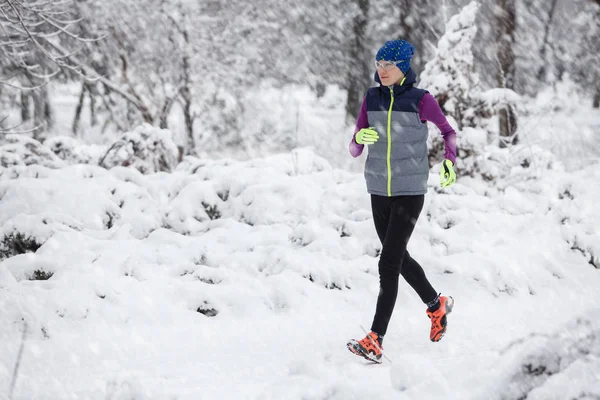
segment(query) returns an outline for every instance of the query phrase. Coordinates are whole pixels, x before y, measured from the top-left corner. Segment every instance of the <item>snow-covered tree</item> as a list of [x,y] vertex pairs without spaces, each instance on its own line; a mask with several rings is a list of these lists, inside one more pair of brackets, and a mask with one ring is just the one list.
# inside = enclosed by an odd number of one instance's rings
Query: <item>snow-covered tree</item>
[[80,21],[75,14],[72,0],[31,0],[27,1],[1,0],[0,5],[0,69],[0,85],[19,90],[22,125],[19,130],[25,128],[30,129],[36,139],[43,140],[45,131],[52,126],[54,117],[49,98],[48,85],[51,79],[67,75],[82,75],[85,68],[76,57],[81,47],[97,38],[82,35],[77,26]]
[[98,81],[99,88],[93,93],[105,115],[105,119],[116,126],[118,130],[124,131],[143,122],[165,126],[164,121],[182,87],[182,52],[181,37],[185,31],[185,15],[194,15],[191,10],[177,8],[178,4],[166,5],[162,0],[146,0],[139,2],[126,2],[119,0],[112,0],[106,2],[91,4],[85,10],[88,19],[95,15],[100,16],[96,22],[100,30],[107,32],[106,40],[95,43],[88,49],[89,56],[95,59],[94,73],[105,78]]
[[[498,87],[514,90],[515,84],[516,67],[515,60],[515,48],[514,50],[516,27],[516,0],[500,0],[494,11],[495,17],[494,24],[496,36],[495,40],[496,48],[497,61],[499,65],[498,82]],[[499,111],[499,124],[500,146],[505,146],[508,144],[515,144],[518,142],[517,131],[517,117],[514,108],[509,105],[502,107]]]
[[453,117],[461,129],[465,112],[470,105],[470,98],[471,92],[477,89],[479,79],[474,70],[474,62],[472,50],[472,45],[477,33],[475,21],[479,7],[478,3],[474,1],[463,8],[461,12],[451,17],[447,24],[444,36],[439,40],[435,56],[428,62],[420,76],[420,86],[427,89],[436,99],[446,114]]
[[[596,57],[600,52],[597,43],[599,43],[600,20],[598,2],[587,0],[573,0],[568,2],[553,0],[525,0],[516,2],[516,27],[513,46],[515,54],[515,64],[514,91],[534,97],[546,87],[564,79],[571,79],[576,81],[581,89],[592,96],[598,81],[597,76],[600,70],[600,60]],[[486,64],[491,70],[496,68],[491,64]],[[485,24],[491,16],[482,19]],[[486,36],[485,43],[490,37]]]
[[3,0],[0,3],[0,52],[2,56],[0,64],[3,68],[3,72],[9,75],[0,76],[0,85],[22,87],[20,80],[10,76],[11,72],[18,70],[36,78],[48,78],[59,72],[60,67],[79,71],[80,67],[62,52],[64,48],[60,41],[66,38],[82,43],[89,40],[73,32],[72,26],[78,22],[73,16],[71,9],[73,2],[69,0],[31,0],[27,1]]
[[[493,118],[504,107],[514,107],[520,98],[513,90],[503,88],[483,89],[474,67],[473,45],[477,35],[476,17],[480,8],[477,2],[472,1],[457,14],[451,17],[446,26],[446,32],[439,41],[435,56],[427,64],[420,78],[420,86],[432,93],[453,125],[458,129],[459,141],[458,151],[461,162],[460,174],[483,173],[484,169],[478,157],[484,152],[484,148],[489,144],[499,142],[497,120]],[[431,145],[429,153],[430,164],[434,164],[443,155],[444,143],[437,129],[432,129],[430,136]],[[489,177],[494,174],[488,171]]]
[[[420,86],[429,91],[437,100],[443,111],[459,130],[463,129],[464,119],[468,114],[468,110],[474,105],[473,92],[478,90],[478,77],[474,70],[474,60],[472,50],[472,45],[477,33],[475,22],[479,6],[474,0],[466,6],[458,13],[450,18],[447,24],[445,33],[440,39],[434,56],[426,65],[420,76]],[[442,157],[444,149],[444,142],[436,129],[429,133],[431,144],[429,154],[430,165],[434,164]],[[485,143],[485,135],[478,129],[476,136],[480,139],[470,140],[460,146],[460,151],[471,154],[475,147],[479,146],[481,141],[481,135]]]
[[589,2],[584,5],[582,10],[575,19],[574,24],[583,34],[573,58],[571,65],[574,71],[574,78],[581,84],[585,91],[590,93],[593,98],[593,107],[600,108],[600,1],[594,3]]
[[347,88],[346,115],[353,121],[357,116],[367,87],[366,78],[372,69],[372,65],[369,61],[368,41],[366,36],[370,4],[370,0],[357,0],[356,4],[357,8],[352,23],[351,38],[349,46],[349,57],[353,62],[354,66],[348,69],[347,81],[348,83]]

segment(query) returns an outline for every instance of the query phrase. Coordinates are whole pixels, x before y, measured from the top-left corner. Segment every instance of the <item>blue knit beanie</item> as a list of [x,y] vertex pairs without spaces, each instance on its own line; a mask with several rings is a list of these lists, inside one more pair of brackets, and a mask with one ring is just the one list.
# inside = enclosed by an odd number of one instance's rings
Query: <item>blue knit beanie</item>
[[385,43],[378,51],[376,55],[376,60],[394,61],[407,60],[396,65],[405,75],[410,68],[410,62],[415,50],[414,46],[405,40],[390,40]]

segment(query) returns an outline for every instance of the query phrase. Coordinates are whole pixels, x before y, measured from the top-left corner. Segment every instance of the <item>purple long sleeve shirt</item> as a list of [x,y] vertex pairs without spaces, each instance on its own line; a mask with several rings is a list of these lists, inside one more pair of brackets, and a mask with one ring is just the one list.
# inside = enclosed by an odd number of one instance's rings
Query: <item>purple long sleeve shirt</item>
[[[429,93],[425,93],[419,103],[418,111],[421,122],[429,121],[435,124],[442,134],[445,146],[445,158],[451,160],[453,164],[456,164],[456,133],[447,120],[435,98]],[[357,143],[356,142],[356,133],[361,129],[369,127],[366,103],[364,99],[357,120],[354,134],[349,146],[349,151],[353,157],[357,157],[361,155],[365,146]]]

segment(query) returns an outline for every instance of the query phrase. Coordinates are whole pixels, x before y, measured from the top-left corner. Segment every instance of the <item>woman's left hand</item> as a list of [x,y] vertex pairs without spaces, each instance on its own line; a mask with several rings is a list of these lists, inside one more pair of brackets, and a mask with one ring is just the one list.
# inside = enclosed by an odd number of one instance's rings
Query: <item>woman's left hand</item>
[[453,168],[453,164],[451,160],[445,159],[440,170],[440,183],[443,188],[447,188],[453,185],[456,181],[456,174]]

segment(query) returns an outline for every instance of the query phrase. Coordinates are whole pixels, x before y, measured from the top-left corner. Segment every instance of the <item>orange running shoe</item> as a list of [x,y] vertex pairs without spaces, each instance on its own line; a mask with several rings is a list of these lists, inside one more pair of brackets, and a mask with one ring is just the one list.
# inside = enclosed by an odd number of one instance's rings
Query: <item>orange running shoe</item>
[[366,337],[359,341],[352,339],[347,343],[347,348],[353,353],[357,355],[361,356],[370,361],[381,363],[383,347],[380,343],[379,336],[374,332],[370,332]]
[[446,332],[447,326],[447,314],[451,313],[454,305],[454,299],[450,296],[440,296],[439,299],[440,304],[439,308],[435,311],[431,311],[427,310],[426,312],[431,321],[430,339],[432,342],[436,342],[440,341]]

